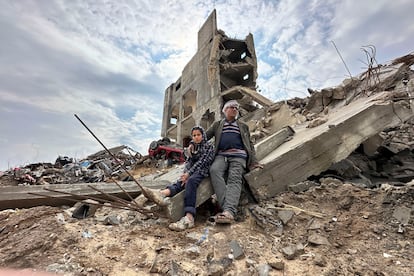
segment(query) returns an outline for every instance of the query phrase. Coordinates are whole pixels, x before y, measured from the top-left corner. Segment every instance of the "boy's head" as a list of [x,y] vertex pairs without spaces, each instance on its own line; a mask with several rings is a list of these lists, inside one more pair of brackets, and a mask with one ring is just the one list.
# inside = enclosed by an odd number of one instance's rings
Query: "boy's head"
[[196,126],[192,128],[191,133],[192,141],[197,144],[202,142],[205,138],[204,129],[200,126]]

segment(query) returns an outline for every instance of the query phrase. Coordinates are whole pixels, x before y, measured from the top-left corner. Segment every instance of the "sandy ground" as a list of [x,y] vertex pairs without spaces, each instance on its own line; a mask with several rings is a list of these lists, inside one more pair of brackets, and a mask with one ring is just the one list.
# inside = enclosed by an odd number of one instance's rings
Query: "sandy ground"
[[[168,229],[168,220],[161,218],[151,217],[132,211],[100,208],[93,217],[82,219],[71,218],[70,209],[42,206],[28,209],[6,210],[0,212],[0,266],[39,272],[44,271],[67,275],[414,275],[414,231],[412,215],[414,192],[413,185],[398,187],[387,186],[374,190],[362,188],[349,184],[331,182],[321,185],[299,194],[288,192],[258,205],[269,212],[267,221],[258,222],[248,210],[242,220],[230,225],[215,225],[209,222],[210,208],[205,205],[200,206],[195,228],[180,232],[174,232]],[[292,218],[282,226],[269,223],[278,215],[271,210],[283,203],[297,207]],[[282,252],[285,247],[299,244],[301,248],[290,260]],[[243,254],[235,259],[230,245],[231,241],[239,245]],[[119,225],[107,225],[104,219],[111,215],[121,220]],[[327,239],[318,246],[309,241],[314,234]],[[401,217],[396,210],[408,210],[408,215]],[[319,219],[312,212],[324,215]]]

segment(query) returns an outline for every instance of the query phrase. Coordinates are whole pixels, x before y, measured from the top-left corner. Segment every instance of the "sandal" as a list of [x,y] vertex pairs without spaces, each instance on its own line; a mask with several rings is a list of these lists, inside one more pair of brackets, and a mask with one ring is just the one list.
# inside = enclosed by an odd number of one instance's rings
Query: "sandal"
[[221,224],[230,224],[234,222],[235,220],[232,214],[228,211],[224,211],[224,212],[217,214],[216,219],[215,217],[215,222]]

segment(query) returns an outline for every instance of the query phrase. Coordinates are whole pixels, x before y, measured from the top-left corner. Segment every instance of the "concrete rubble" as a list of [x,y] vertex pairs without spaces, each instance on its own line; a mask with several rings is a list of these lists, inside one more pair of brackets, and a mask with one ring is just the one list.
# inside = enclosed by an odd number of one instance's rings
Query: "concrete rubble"
[[[168,206],[162,208],[143,198],[140,189],[104,150],[79,161],[60,156],[54,164],[35,164],[2,172],[0,180],[0,216],[0,264],[18,267],[35,267],[40,255],[48,254],[47,271],[85,275],[109,275],[115,271],[127,275],[157,274],[164,275],[408,275],[414,271],[413,260],[414,140],[414,82],[414,55],[410,54],[396,59],[388,64],[371,67],[360,75],[344,80],[340,85],[319,90],[308,88],[309,97],[273,102],[256,92],[257,67],[252,34],[241,40],[229,38],[216,25],[214,11],[200,30],[198,52],[185,68],[181,77],[166,89],[162,135],[186,146],[188,130],[196,123],[206,128],[219,117],[222,104],[231,98],[241,102],[241,119],[249,125],[259,161],[265,166],[246,174],[237,223],[227,226],[214,225],[208,218],[216,211],[212,202],[213,189],[208,178],[203,181],[197,190],[197,222],[195,228],[179,234],[168,232],[165,226],[183,216],[183,192],[171,198]],[[160,188],[178,179],[184,165],[175,165],[149,174],[135,173],[138,182],[147,187]],[[123,199],[128,192],[148,213],[116,209],[104,204],[98,208],[94,204],[103,194],[90,187],[96,188]],[[110,150],[131,172],[147,168],[147,158],[124,145]],[[65,191],[77,192],[82,198],[46,191],[44,187]],[[74,199],[79,203],[63,210],[47,206],[72,205]],[[108,181],[109,176],[117,180],[125,191]],[[27,223],[33,217],[46,222]],[[37,234],[35,243],[30,238],[31,234]],[[32,208],[20,211],[11,208]],[[199,60],[207,61],[201,67]],[[54,233],[46,232],[52,226]]]
[[[396,59],[391,63],[372,68],[356,77],[345,79],[341,85],[320,90],[308,89],[310,96],[303,99],[297,98],[275,103],[261,95],[254,89],[257,72],[252,36],[248,36],[245,41],[231,39],[217,29],[214,11],[199,32],[199,44],[211,37],[213,43],[206,48],[200,47],[196,55],[208,57],[209,65],[195,70],[191,60],[179,81],[166,90],[164,121],[176,118],[174,126],[163,123],[162,134],[166,135],[164,139],[180,141],[184,145],[188,138],[184,133],[195,124],[201,124],[206,128],[220,116],[220,104],[231,98],[238,99],[241,104],[241,120],[249,124],[259,160],[264,165],[263,169],[251,171],[245,175],[247,196],[258,202],[288,190],[303,191],[318,183],[319,178],[331,175],[342,180],[353,180],[367,187],[378,187],[382,182],[405,183],[413,178],[413,119],[412,82],[414,55],[408,55]],[[78,162],[72,158],[59,156],[54,164],[33,164],[3,172],[0,181],[9,185],[46,185],[53,184],[110,182],[111,178],[130,181],[130,177],[122,171],[119,161],[129,170],[148,164],[148,158],[126,146],[109,149],[118,158],[114,161],[104,149]],[[183,192],[172,199],[166,214],[174,221],[182,216]],[[175,166],[174,172],[160,176],[154,175],[151,180],[152,186],[161,186],[176,180],[183,167]],[[198,191],[197,206],[209,200],[213,191],[207,178]],[[216,91],[203,98],[197,91],[202,90],[206,82],[211,84],[217,81],[220,85],[212,86]],[[245,68],[243,72],[252,77],[247,81],[242,81],[242,74],[230,71],[235,68]],[[196,75],[201,77],[197,82],[186,83],[187,76],[192,74],[201,69]],[[235,50],[247,58],[239,60],[233,57]],[[188,93],[197,95],[197,101],[190,101]],[[174,102],[179,106],[178,113],[174,113]],[[204,120],[207,113],[215,114],[208,120]],[[182,109],[187,105],[192,109],[187,113]],[[171,89],[181,91],[171,95]],[[210,107],[208,113],[203,109]]]
[[11,168],[3,172],[0,176],[0,186],[18,186],[39,185],[60,184],[91,183],[107,181],[111,177],[119,178],[125,175],[120,164],[124,165],[126,168],[131,169],[136,165],[142,163],[145,158],[139,153],[127,146],[123,145],[108,150],[118,159],[114,160],[105,150],[92,154],[85,158],[80,160],[66,156],[58,156],[54,163],[37,163],[15,168]]

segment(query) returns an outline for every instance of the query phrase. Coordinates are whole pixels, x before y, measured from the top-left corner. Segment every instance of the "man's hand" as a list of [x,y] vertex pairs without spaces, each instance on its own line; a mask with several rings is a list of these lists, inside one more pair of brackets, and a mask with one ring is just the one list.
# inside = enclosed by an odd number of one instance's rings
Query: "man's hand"
[[257,162],[256,163],[252,163],[249,167],[250,172],[251,171],[258,168],[261,169],[263,169],[264,165]]

